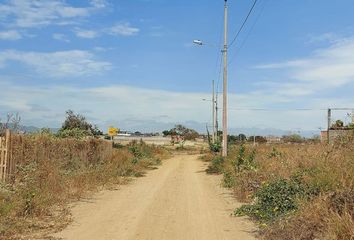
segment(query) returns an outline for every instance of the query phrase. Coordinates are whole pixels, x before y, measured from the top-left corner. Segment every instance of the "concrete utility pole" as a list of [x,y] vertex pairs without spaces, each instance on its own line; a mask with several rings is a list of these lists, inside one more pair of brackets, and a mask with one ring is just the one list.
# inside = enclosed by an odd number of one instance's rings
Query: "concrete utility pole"
[[215,122],[216,136],[216,140],[219,141],[219,138],[218,133],[219,129],[218,124],[219,126],[218,117],[218,92],[216,92],[215,105]]
[[213,143],[217,142],[216,141],[216,110],[215,103],[216,105],[215,98],[215,88],[214,79],[212,82],[212,110],[213,132]]
[[227,156],[227,148],[228,142],[227,135],[228,137],[227,124],[227,116],[228,118],[227,109],[227,61],[228,39],[227,41],[228,34],[227,36],[228,30],[228,11],[227,0],[225,0],[224,7],[224,39],[223,58],[224,68],[223,75],[223,126],[223,130],[222,151],[222,156],[225,157]]
[[328,116],[326,117],[328,117],[327,121],[328,119],[327,128],[327,142],[330,143],[330,134],[331,122],[331,118],[332,112],[330,108],[328,110]]

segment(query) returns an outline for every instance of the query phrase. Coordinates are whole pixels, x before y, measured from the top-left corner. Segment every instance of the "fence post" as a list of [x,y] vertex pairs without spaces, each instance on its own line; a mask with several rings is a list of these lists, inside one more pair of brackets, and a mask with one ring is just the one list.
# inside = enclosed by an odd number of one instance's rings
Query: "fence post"
[[5,150],[3,142],[4,142],[4,138],[0,136],[0,183],[3,179],[3,169],[5,154]]
[[9,129],[6,129],[5,138],[5,156],[3,168],[3,181],[6,181],[7,177],[8,170],[7,168],[10,164],[10,149],[11,133]]

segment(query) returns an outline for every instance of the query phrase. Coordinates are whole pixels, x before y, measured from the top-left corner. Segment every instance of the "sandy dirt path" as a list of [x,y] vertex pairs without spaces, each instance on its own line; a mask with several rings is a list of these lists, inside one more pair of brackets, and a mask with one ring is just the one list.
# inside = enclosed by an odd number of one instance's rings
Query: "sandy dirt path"
[[255,239],[252,234],[254,227],[250,222],[243,219],[230,216],[234,208],[238,205],[228,192],[220,187],[220,178],[205,174],[206,164],[199,160],[197,155],[178,155],[164,162],[159,169],[148,172],[147,176],[137,179],[134,183],[123,186],[118,191],[105,191],[98,194],[89,201],[77,203],[72,210],[74,222],[63,231],[55,235],[55,237],[72,240],[164,240],[207,240],[238,239],[242,240]]

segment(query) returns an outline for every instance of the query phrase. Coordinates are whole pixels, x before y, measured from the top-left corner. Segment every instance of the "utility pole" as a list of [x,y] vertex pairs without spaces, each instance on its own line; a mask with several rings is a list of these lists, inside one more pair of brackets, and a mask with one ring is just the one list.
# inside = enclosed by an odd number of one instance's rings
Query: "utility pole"
[[228,139],[227,138],[228,134],[227,127],[227,119],[228,115],[227,112],[227,56],[228,44],[227,40],[228,34],[227,36],[228,24],[228,11],[227,0],[225,0],[224,5],[224,47],[222,53],[223,51],[223,65],[224,63],[223,72],[223,130],[222,151],[222,156],[225,157],[227,156],[227,148],[228,142],[227,144]]
[[212,113],[213,129],[213,143],[216,143],[216,114],[215,110],[216,112],[215,103],[216,105],[215,98],[215,84],[213,79],[212,84]]
[[327,121],[328,119],[327,128],[327,142],[330,143],[330,134],[331,122],[331,118],[332,112],[331,114],[331,110],[329,107],[328,112],[328,116],[326,117],[328,117]]
[[216,137],[216,141],[219,141],[218,131],[219,131],[218,113],[218,93],[216,90],[215,106],[215,121]]

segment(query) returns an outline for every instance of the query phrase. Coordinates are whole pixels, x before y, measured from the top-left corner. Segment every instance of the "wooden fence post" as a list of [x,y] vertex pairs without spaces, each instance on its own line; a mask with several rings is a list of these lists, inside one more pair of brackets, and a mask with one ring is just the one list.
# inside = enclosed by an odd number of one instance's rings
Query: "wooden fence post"
[[4,138],[0,136],[0,182],[4,181],[3,180],[3,169],[5,157],[5,149],[6,151],[4,144],[5,139]]
[[11,170],[10,165],[11,167],[11,160],[10,156],[11,154],[10,150],[11,142],[11,134],[10,130],[6,129],[5,136],[5,138],[0,138],[0,159],[1,157],[0,164],[0,181],[5,182],[7,179],[7,175],[12,172],[10,172]]
[[7,174],[8,176],[9,167],[8,169],[10,162],[10,149],[11,133],[9,129],[7,129],[6,132],[5,137],[5,141],[6,153],[5,157],[4,174],[4,181],[8,180],[7,179]]

